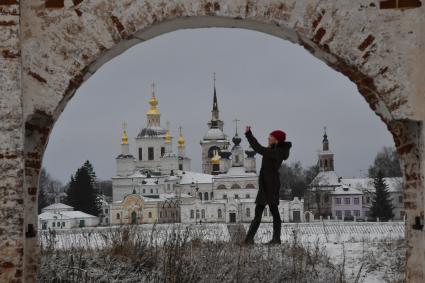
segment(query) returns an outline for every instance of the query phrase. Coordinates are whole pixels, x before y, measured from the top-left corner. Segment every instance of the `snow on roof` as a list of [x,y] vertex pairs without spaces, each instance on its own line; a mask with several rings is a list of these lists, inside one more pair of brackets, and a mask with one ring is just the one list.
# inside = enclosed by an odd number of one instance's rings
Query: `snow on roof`
[[339,179],[335,172],[336,171],[322,171],[324,172],[319,172],[319,174],[315,177],[311,183],[311,186],[340,186],[341,184],[339,181]]
[[330,194],[337,195],[361,195],[363,194],[362,191],[359,190],[355,188],[344,185],[345,186],[337,187],[334,192],[333,192]]
[[54,204],[53,204],[43,208],[42,210],[44,211],[51,210],[60,210],[73,209],[73,207],[67,205],[62,203],[56,203]]
[[71,218],[65,215],[62,215],[58,213],[46,212],[44,212],[38,215],[39,220],[46,220],[63,219],[68,219]]
[[177,171],[177,176],[181,176],[180,183],[181,184],[192,184],[192,182],[197,183],[207,184],[211,183],[212,184],[213,175],[189,171],[180,171],[181,170]]
[[80,211],[63,211],[59,213],[67,217],[72,218],[92,218],[97,217]]
[[[361,191],[368,191],[373,192],[375,191],[374,184],[374,179],[372,178],[344,178],[340,181],[350,187],[357,189]],[[402,191],[403,187],[403,179],[400,177],[385,177],[384,180],[388,187],[388,191],[391,192],[398,192]]]
[[220,174],[213,177],[214,179],[232,177],[257,177],[257,174],[255,173],[249,172],[245,172],[245,167],[231,167],[228,171],[228,172],[224,174]]

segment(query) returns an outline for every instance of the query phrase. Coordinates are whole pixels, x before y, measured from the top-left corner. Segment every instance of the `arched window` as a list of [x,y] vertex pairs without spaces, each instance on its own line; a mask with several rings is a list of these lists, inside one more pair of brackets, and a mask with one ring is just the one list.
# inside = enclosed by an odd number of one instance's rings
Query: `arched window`
[[200,213],[198,209],[196,211],[196,219],[199,219],[200,217]]
[[150,211],[148,214],[149,219],[150,218],[152,218],[152,213]]
[[201,212],[201,216],[204,220],[205,216],[205,209],[202,209]]
[[193,219],[194,217],[194,210],[190,210],[190,218]]
[[220,209],[218,209],[218,218],[222,218],[222,210]]
[[221,151],[219,147],[215,146],[213,146],[209,148],[208,153],[208,158],[212,158],[214,155],[214,151],[216,151],[217,150],[219,154],[220,152]]
[[246,217],[250,217],[250,208],[246,208]]
[[327,167],[328,165],[328,163],[326,159],[324,161],[324,166]]
[[208,201],[209,197],[207,192],[205,192],[204,195],[204,200]]
[[238,184],[233,184],[231,187],[231,189],[241,189],[241,186]]
[[221,184],[223,185],[220,185],[216,188],[219,190],[223,190],[227,189],[225,185]]
[[116,219],[120,219],[120,214],[118,212],[116,215]]
[[255,185],[254,185],[250,183],[251,184],[247,184],[246,187],[246,189],[255,189]]
[[199,199],[202,200],[202,193],[200,192],[197,194],[199,195]]
[[213,192],[211,192],[210,195],[210,199],[213,200]]

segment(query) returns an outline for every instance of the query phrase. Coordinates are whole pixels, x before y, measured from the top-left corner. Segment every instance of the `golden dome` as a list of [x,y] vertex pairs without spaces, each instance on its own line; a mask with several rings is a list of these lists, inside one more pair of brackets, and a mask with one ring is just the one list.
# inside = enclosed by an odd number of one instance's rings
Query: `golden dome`
[[179,147],[184,147],[185,145],[185,140],[182,134],[181,133],[178,139],[178,143]]
[[212,164],[215,165],[219,165],[220,163],[220,161],[221,157],[219,155],[217,150],[214,151],[214,155],[211,159]]
[[172,137],[168,128],[167,131],[165,135],[165,142],[167,143],[171,143],[172,139]]
[[160,113],[157,108],[158,102],[158,101],[155,95],[155,84],[152,84],[152,89],[151,93],[152,93],[151,97],[149,101],[150,106],[150,110],[146,113],[149,115],[159,115]]
[[128,144],[128,136],[126,132],[126,124],[124,121],[123,125],[122,140],[122,144],[124,145]]
[[185,145],[185,140],[182,134],[182,128],[180,125],[179,130],[178,146],[179,148],[183,148]]

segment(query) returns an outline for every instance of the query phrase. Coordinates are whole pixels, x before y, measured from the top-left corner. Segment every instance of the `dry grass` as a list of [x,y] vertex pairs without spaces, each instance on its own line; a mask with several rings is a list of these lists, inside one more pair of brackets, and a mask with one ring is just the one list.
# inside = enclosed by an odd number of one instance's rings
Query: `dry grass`
[[291,282],[295,283],[310,282],[345,282],[342,268],[331,264],[328,258],[319,247],[318,243],[311,246],[305,246],[298,242],[295,233],[292,242],[276,246],[256,245],[247,247],[237,244],[215,240],[199,233],[199,229],[195,234],[190,227],[181,229],[177,226],[159,236],[154,225],[150,233],[141,232],[137,227],[127,226],[119,229],[102,231],[101,236],[106,245],[92,245],[88,248],[57,249],[54,244],[56,235],[51,234],[42,248],[42,262],[39,274],[39,282]]

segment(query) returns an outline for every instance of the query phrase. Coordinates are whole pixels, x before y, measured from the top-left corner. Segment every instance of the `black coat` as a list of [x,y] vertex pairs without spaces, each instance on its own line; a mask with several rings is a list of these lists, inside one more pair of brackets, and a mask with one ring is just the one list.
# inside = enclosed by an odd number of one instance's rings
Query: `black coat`
[[267,205],[279,205],[279,197],[280,183],[279,170],[283,161],[289,157],[289,152],[292,145],[290,142],[281,142],[270,147],[264,147],[258,143],[257,139],[253,135],[251,131],[244,133],[249,143],[255,152],[263,156],[262,161],[259,178],[259,188],[256,200],[256,204]]

